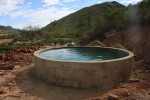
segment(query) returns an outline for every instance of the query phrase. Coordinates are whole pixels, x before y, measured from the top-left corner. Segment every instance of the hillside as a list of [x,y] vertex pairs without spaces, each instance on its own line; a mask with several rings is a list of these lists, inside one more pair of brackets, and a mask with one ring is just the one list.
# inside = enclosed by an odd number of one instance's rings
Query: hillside
[[0,34],[4,34],[15,33],[18,31],[20,30],[18,29],[16,29],[10,26],[6,26],[0,25]]
[[133,52],[134,52],[135,56],[135,60],[139,60],[143,61],[143,63],[147,64],[146,70],[150,70],[150,65],[149,67],[150,59],[150,52],[149,54],[150,48],[150,12],[149,14],[150,8],[150,0],[143,0],[143,1],[139,3],[136,5],[132,6],[128,8],[128,13],[130,10],[135,11],[136,9],[136,13],[133,17],[132,15],[132,20],[126,28],[122,30],[116,31],[117,30],[110,31],[106,33],[106,38],[102,41],[108,46],[113,46],[117,44],[121,44],[124,47]]
[[109,13],[118,9],[122,9],[126,7],[121,4],[118,3],[118,2],[112,1],[114,2],[107,2],[100,4],[98,4],[88,7],[82,9],[63,18],[57,21],[52,22],[42,29],[45,33],[49,33],[55,36],[59,36],[59,35],[68,37],[72,36],[70,37],[78,36],[82,33],[91,33],[95,27],[97,23],[99,20],[103,21],[103,18],[105,14]]
[[50,34],[51,37],[55,37],[74,38],[78,38],[80,43],[80,44],[87,43],[90,41],[97,39],[101,40],[105,39],[105,33],[112,30],[113,29],[118,31],[123,30],[129,28],[133,26],[137,26],[139,25],[143,26],[145,25],[149,25],[150,21],[150,16],[149,12],[150,8],[149,5],[150,0],[143,0],[143,1],[135,5],[130,5],[126,7],[119,3],[114,1],[112,2],[106,2],[101,4],[97,4],[89,7],[84,8],[61,19],[57,21],[52,22],[42,29],[43,32],[49,34]]
[[12,30],[14,29],[10,26],[4,26],[0,25],[0,30]]

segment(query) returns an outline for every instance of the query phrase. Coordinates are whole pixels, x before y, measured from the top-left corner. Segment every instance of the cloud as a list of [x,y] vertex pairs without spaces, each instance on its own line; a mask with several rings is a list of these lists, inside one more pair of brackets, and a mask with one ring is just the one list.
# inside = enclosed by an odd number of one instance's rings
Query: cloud
[[34,25],[35,24],[42,26],[44,26],[52,21],[57,20],[73,12],[73,11],[70,10],[66,8],[58,8],[54,7],[51,7],[43,9],[33,12],[30,14],[24,17],[27,17],[31,19],[31,23]]
[[[57,20],[73,12],[74,12],[74,11],[68,8],[64,7],[61,7],[53,6],[61,3],[60,2],[59,0],[43,0],[44,3],[45,1],[45,5],[40,7],[41,8],[35,8],[37,9],[32,8],[31,4],[33,3],[29,2],[23,2],[23,0],[20,0],[20,2],[17,0],[13,0],[16,2],[12,3],[11,2],[12,8],[8,11],[7,12],[7,16],[10,16],[11,20],[15,20],[14,21],[18,19],[25,20],[20,22],[21,23],[16,23],[13,25],[11,26],[18,28],[16,27],[21,28],[22,28],[28,25],[33,25],[37,26],[38,25],[42,27],[46,25],[55,20]],[[10,3],[10,0],[6,0],[9,1]],[[7,2],[5,5],[7,4],[8,6]]]
[[[0,0],[0,16],[5,16],[12,18],[8,20],[12,20],[17,22],[13,25],[11,26],[16,27],[22,28],[25,27],[27,25],[38,25],[42,27],[46,25],[55,20],[57,20],[75,11],[76,10],[70,10],[72,9],[71,7],[69,8],[62,6],[63,3],[65,5],[66,2],[72,2],[77,0],[41,0],[41,2],[39,3],[43,4],[43,5],[37,8],[32,8],[32,4],[35,2],[29,2],[29,0]],[[124,4],[128,5],[130,3],[134,4],[142,0],[115,0],[117,1]],[[98,0],[102,2],[107,1],[112,1],[110,0]],[[0,23],[1,24],[9,24],[11,23],[1,22]],[[97,1],[93,0],[92,3],[94,2],[94,5]],[[82,0],[78,0],[76,1],[81,1],[82,3]],[[21,20],[21,22],[17,21],[20,20]],[[41,3],[42,2],[44,3]]]
[[12,11],[16,10],[20,8],[19,4],[23,4],[24,0],[0,0],[0,15],[4,15],[7,14]]
[[[135,3],[139,2],[143,0],[114,0],[121,3],[125,5],[132,4],[137,4]],[[111,1],[113,0],[102,0],[97,3],[99,3]]]
[[44,6],[56,5],[61,4],[59,0],[43,0],[42,2],[46,3],[45,4]]
[[74,0],[65,0],[62,2],[72,2],[76,0]]
[[119,1],[123,4],[137,4],[135,3],[139,2],[143,0],[121,0],[123,1]]
[[11,13],[11,17],[12,19],[16,19],[17,17],[21,17],[29,20],[27,21],[29,22],[27,22],[20,24],[14,26],[17,27],[20,25],[31,25],[36,26],[38,25],[42,27],[46,25],[55,20],[57,20],[75,11],[68,9],[70,8],[65,8],[49,7],[45,7],[47,8],[35,9],[37,10],[29,9],[31,10],[27,9],[21,10]]
[[10,18],[14,20],[18,17],[26,18],[26,16],[27,16],[34,12],[34,10],[30,9],[19,9],[21,10],[14,11],[9,14],[10,17],[12,17]]

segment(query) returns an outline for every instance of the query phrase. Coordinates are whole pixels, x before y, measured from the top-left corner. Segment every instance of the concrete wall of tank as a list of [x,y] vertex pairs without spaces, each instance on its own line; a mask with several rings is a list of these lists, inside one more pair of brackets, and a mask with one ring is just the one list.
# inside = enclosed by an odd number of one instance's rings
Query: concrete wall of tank
[[126,57],[125,57],[118,59],[102,61],[91,62],[87,62],[69,61],[63,61],[48,59],[40,56],[39,53],[44,50],[42,50],[34,52],[34,56],[35,60],[34,61],[35,67],[35,71],[38,77],[42,78],[43,79],[52,84],[65,86],[74,87],[88,88],[95,87],[102,88],[107,87],[111,87],[116,85],[127,80],[128,80],[131,75],[133,66],[134,58],[134,57],[133,53],[130,52],[125,50],[125,52],[127,52],[130,54]]

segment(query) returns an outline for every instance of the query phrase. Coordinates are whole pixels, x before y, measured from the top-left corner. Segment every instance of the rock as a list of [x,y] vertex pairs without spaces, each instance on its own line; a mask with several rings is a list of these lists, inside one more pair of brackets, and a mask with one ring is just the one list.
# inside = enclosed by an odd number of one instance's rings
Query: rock
[[21,68],[19,67],[21,66],[17,65],[13,68],[16,69]]
[[24,91],[20,91],[19,93],[24,93]]
[[123,91],[120,95],[124,97],[126,97],[130,96],[130,93],[127,91]]
[[7,86],[13,86],[13,83],[9,82],[8,81]]
[[107,46],[103,43],[97,40],[92,41],[90,44],[86,45],[88,46],[100,46],[105,47]]
[[7,88],[2,86],[1,88],[0,86],[0,94],[3,94],[7,93],[8,89],[7,91]]
[[15,67],[14,66],[10,64],[8,65],[0,66],[0,70],[11,70]]
[[5,74],[4,70],[0,70],[0,75],[4,75]]
[[[11,100],[13,96],[13,98],[21,98],[19,95],[6,95],[6,97],[5,98],[7,98],[7,100]],[[13,100],[18,100],[18,99],[13,99]],[[20,99],[19,100],[20,100]]]
[[127,49],[119,43],[120,44],[116,44],[113,46],[112,47],[116,48]]
[[109,94],[108,96],[108,100],[119,100],[119,97],[118,96],[113,94]]
[[138,79],[129,79],[128,81],[129,83],[140,82],[140,80]]
[[8,86],[12,87],[16,85],[13,81],[9,81],[7,82],[7,86]]
[[13,66],[9,65],[11,66],[8,65],[6,66],[1,66],[0,69],[3,70],[11,70],[15,67]]
[[26,96],[31,96],[28,94],[26,94]]
[[90,100],[102,100],[99,98],[93,98]]
[[4,91],[0,89],[0,94],[5,94],[2,92]]
[[150,96],[150,91],[148,93]]
[[106,37],[109,38],[107,37],[112,37],[118,32],[116,30],[112,30],[110,31],[105,33]]
[[150,73],[150,70],[147,70],[146,73]]
[[144,94],[136,93],[132,95],[130,99],[131,100],[150,100],[150,95]]

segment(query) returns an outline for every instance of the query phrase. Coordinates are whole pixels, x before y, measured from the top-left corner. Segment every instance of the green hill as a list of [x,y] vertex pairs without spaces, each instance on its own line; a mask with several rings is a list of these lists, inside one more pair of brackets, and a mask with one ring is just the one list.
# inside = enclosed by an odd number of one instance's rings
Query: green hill
[[49,33],[53,36],[57,36],[70,37],[83,37],[80,35],[84,34],[87,34],[94,33],[94,29],[98,28],[97,27],[98,22],[102,22],[105,23],[104,20],[105,22],[104,16],[108,13],[112,12],[119,9],[123,9],[127,8],[123,5],[117,2],[113,1],[114,2],[107,2],[100,4],[98,4],[88,7],[82,9],[63,18],[57,21],[52,22],[42,29],[44,33]]
[[42,29],[43,32],[47,34],[51,37],[60,38],[60,37],[64,39],[68,38],[72,39],[74,38],[78,39],[81,44],[84,43],[97,39],[102,40],[106,38],[105,33],[111,30],[115,30],[118,31],[123,30],[129,28],[133,26],[141,26],[150,25],[150,12],[149,14],[150,8],[150,0],[142,0],[144,1],[138,3],[134,5],[130,5],[126,7],[123,5],[119,3],[114,1],[112,2],[107,2],[99,4],[94,5],[89,7],[84,8],[61,19],[57,21],[52,22]]

